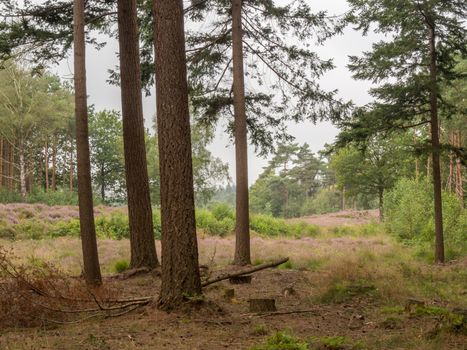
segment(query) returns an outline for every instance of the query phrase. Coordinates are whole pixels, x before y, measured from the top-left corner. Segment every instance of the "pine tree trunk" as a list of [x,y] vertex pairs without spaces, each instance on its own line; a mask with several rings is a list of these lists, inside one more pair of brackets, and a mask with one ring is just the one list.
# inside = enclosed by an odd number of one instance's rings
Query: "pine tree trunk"
[[[453,180],[455,179],[454,170],[454,164],[453,157],[454,157],[452,152],[450,152],[449,157],[449,174],[447,182],[447,187],[449,192],[452,192],[453,188]],[[450,136],[450,141],[451,145],[455,147],[455,134],[453,131]]]
[[96,235],[94,222],[93,203],[90,170],[90,158],[88,134],[88,114],[87,105],[85,51],[84,12],[84,0],[74,0],[73,16],[74,42],[74,73],[75,95],[76,134],[77,152],[78,178],[78,187],[80,226],[84,267],[84,274],[86,282],[89,286],[99,286],[102,282],[97,247]]
[[46,136],[45,149],[45,192],[48,192],[49,188],[49,157],[48,148],[49,150],[48,143],[48,136]]
[[232,35],[233,57],[233,82],[235,138],[236,174],[236,242],[235,249],[234,264],[239,265],[251,265],[249,219],[248,167],[247,146],[247,134],[246,111],[244,80],[243,45],[242,41],[243,33],[241,11],[242,13],[242,0],[232,0]]
[[156,252],[152,216],[152,212],[147,164],[143,112],[141,90],[141,80],[136,0],[118,0],[118,20],[120,53],[122,110],[125,168],[128,204],[131,254],[131,268],[149,267],[153,268],[159,265]]
[[435,261],[438,263],[444,263],[445,259],[444,254],[443,222],[442,213],[442,194],[441,181],[440,158],[439,130],[438,111],[438,103],[437,96],[438,92],[437,85],[437,59],[435,41],[435,37],[434,24],[431,24],[429,31],[430,61],[430,77],[431,81],[430,102],[431,126],[432,157],[433,175],[434,197],[435,227]]
[[155,39],[157,119],[160,160],[162,241],[162,284],[159,302],[161,308],[168,310],[182,307],[183,301],[187,296],[196,296],[201,294],[201,284],[199,272],[197,243],[195,222],[191,141],[185,49],[183,4],[181,0],[176,1],[154,0]]
[[27,194],[26,183],[26,165],[24,151],[24,141],[22,138],[19,143],[18,154],[19,152],[19,168],[20,188],[20,192],[22,200],[23,201],[27,200],[26,199]]
[[9,189],[10,191],[14,191],[15,190],[14,181],[14,163],[15,157],[14,152],[14,148],[13,144],[10,143],[9,148],[9,155],[8,174],[9,178],[8,179]]
[[52,191],[56,191],[56,155],[57,149],[56,144],[56,140],[53,140],[52,151],[52,181],[51,185]]
[[73,161],[73,147],[71,146],[70,150],[70,154],[69,171],[69,188],[70,192],[73,192],[73,170],[74,166]]
[[[416,156],[415,161],[415,180],[417,184],[419,180],[419,160],[418,156]],[[416,131],[414,130],[413,135],[413,139],[414,145],[415,147],[417,142],[416,137]]]
[[4,145],[3,137],[0,137],[0,188],[4,187],[3,186],[3,169]]
[[[458,157],[456,157],[456,175],[457,179],[456,184],[456,192],[458,197],[461,202],[462,208],[464,205],[464,198],[463,179],[462,170],[461,159]],[[461,138],[461,132],[459,129],[456,134],[456,147],[460,148],[462,147]]]
[[378,189],[379,207],[378,205],[379,211],[379,219],[381,223],[384,219],[384,213],[383,209],[384,199],[384,189],[383,187],[379,187]]
[[343,186],[342,191],[342,203],[341,208],[342,206],[342,210],[343,212],[346,208],[346,204],[345,206],[346,201],[346,197],[345,192],[346,194],[346,190],[345,186]]

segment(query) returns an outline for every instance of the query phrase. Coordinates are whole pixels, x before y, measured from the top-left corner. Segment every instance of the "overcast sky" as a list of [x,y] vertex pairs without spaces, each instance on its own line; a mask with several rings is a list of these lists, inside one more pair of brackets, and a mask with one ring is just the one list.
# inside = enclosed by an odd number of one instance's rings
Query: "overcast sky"
[[[358,55],[363,51],[369,49],[376,36],[363,37],[349,27],[342,36],[336,37],[328,41],[322,46],[316,47],[315,51],[323,58],[332,58],[336,66],[334,70],[326,74],[320,82],[321,87],[326,90],[339,89],[339,96],[347,100],[352,100],[359,105],[364,104],[370,101],[368,94],[369,82],[354,81],[346,67],[348,60],[348,55]],[[107,46],[99,51],[89,48],[87,52],[87,70],[89,103],[94,104],[97,110],[104,109],[111,109],[120,110],[120,92],[118,87],[107,84],[108,70],[118,65],[118,45],[116,41],[109,39]],[[329,123],[325,122],[314,125],[309,122],[297,124],[290,123],[289,130],[299,143],[308,143],[314,152],[322,149],[325,143],[332,143],[338,131]],[[234,159],[234,149],[227,135],[222,130],[218,130],[216,138],[209,148],[214,155],[229,163],[231,176],[234,180],[235,167]],[[315,10],[328,10],[330,14],[343,14],[347,9],[347,5],[345,0],[324,1],[320,0],[307,0]],[[262,169],[267,163],[267,159],[256,156],[251,146],[249,152],[249,179],[250,185],[256,180]],[[147,127],[150,128],[152,124],[152,118],[155,113],[155,96],[144,97],[144,114]],[[72,76],[73,59],[68,59],[52,69],[64,78]]]

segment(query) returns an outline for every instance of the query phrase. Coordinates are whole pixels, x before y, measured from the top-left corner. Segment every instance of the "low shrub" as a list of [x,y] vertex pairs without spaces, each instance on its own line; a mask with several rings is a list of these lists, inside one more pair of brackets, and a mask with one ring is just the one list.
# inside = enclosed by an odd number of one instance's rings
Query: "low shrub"
[[277,349],[286,350],[307,350],[308,346],[307,342],[302,341],[287,332],[277,332],[269,337],[264,344],[252,347],[250,350],[279,350]]
[[127,260],[123,259],[124,260],[119,260],[115,262],[113,268],[116,273],[121,273],[128,269],[129,267],[129,263]]

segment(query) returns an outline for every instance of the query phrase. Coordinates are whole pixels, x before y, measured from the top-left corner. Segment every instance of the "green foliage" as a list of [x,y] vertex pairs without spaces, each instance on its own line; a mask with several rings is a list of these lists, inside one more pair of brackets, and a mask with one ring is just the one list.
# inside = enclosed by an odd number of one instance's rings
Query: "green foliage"
[[[433,201],[431,184],[425,180],[418,181],[407,179],[401,179],[396,185],[394,189],[386,194],[385,199],[385,209],[386,215],[385,226],[389,233],[393,234],[403,240],[417,243],[420,249],[418,254],[422,256],[426,254],[425,248],[432,244],[434,239]],[[457,256],[467,254],[467,233],[465,229],[467,226],[467,210],[462,208],[458,200],[453,194],[447,193],[443,193],[443,218],[444,234],[447,258],[453,259]]]
[[[50,191],[46,192],[42,189],[35,188],[33,191],[28,194],[27,201],[29,203],[41,203],[46,204],[51,206],[56,205],[78,205],[78,196],[77,192],[64,191],[60,190],[54,191]],[[101,201],[95,201],[96,206]]]
[[303,215],[308,215],[329,213],[336,212],[340,210],[342,206],[341,205],[342,200],[341,197],[341,192],[335,189],[331,188],[324,188],[319,190],[316,194],[312,199],[305,202],[301,210]]
[[128,269],[130,265],[128,261],[123,259],[124,260],[119,260],[115,262],[113,268],[116,273],[121,273]]
[[311,337],[312,344],[311,349],[316,350],[356,350],[364,348],[362,341],[354,342],[343,336],[325,336],[320,338],[316,337]]
[[123,125],[119,113],[115,111],[109,111],[105,110],[97,112],[92,111],[89,115],[89,137],[92,179],[94,187],[98,189],[99,194],[102,201],[119,200],[125,197],[125,183],[123,151]]
[[235,224],[233,218],[228,216],[224,217],[219,221],[213,213],[206,209],[197,209],[195,213],[196,213],[196,222],[197,228],[201,229],[205,232],[210,235],[224,236],[228,234],[234,230]]
[[252,350],[307,350],[309,345],[305,342],[301,341],[297,338],[287,332],[277,332],[269,337],[263,345],[254,346],[249,349]]
[[355,283],[351,284],[344,282],[337,281],[332,283],[328,290],[320,297],[320,301],[327,304],[336,303],[342,303],[347,302],[351,300],[356,297],[373,297],[377,296],[377,292],[376,288],[372,285],[361,283]]

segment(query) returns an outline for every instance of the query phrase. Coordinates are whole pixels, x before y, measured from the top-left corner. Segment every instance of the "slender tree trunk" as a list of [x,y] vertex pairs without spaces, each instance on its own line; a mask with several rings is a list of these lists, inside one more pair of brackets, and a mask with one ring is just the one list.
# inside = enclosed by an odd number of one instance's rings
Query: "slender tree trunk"
[[48,140],[48,136],[46,136],[45,149],[45,192],[48,192],[49,188],[49,154],[48,149],[49,151]]
[[442,194],[441,181],[440,158],[439,132],[438,109],[438,103],[437,96],[438,92],[437,85],[437,58],[435,42],[435,33],[434,24],[431,24],[429,31],[430,61],[430,75],[431,81],[430,102],[431,124],[432,159],[433,167],[434,204],[435,220],[435,259],[437,263],[444,263],[445,259],[444,254],[443,222],[442,211]]
[[9,158],[8,173],[9,179],[8,177],[9,189],[10,191],[14,191],[15,190],[14,181],[14,163],[15,157],[14,152],[14,148],[13,144],[10,143],[9,148]]
[[232,35],[233,57],[233,82],[235,138],[236,174],[236,242],[235,249],[234,264],[239,265],[246,265],[251,264],[250,242],[249,219],[248,167],[247,146],[247,139],[246,106],[245,99],[244,76],[243,47],[242,39],[243,35],[242,20],[242,0],[232,0]]
[[[462,170],[461,159],[458,157],[456,157],[456,179],[457,177],[456,186],[456,193],[460,200],[463,208],[464,205],[464,198],[463,179]],[[458,130],[456,134],[455,132],[456,138],[456,147],[460,148],[462,147],[461,138],[461,131]]]
[[86,282],[89,286],[99,286],[102,282],[98,256],[94,219],[90,167],[90,158],[88,134],[88,115],[87,104],[86,81],[85,47],[84,16],[84,0],[74,0],[73,16],[74,42],[74,73],[75,95],[76,134],[77,152],[78,178],[78,187],[80,226],[84,267],[84,274]]
[[52,191],[56,191],[56,155],[57,149],[56,145],[56,141],[54,138],[52,148],[52,181],[51,185]]
[[384,203],[384,189],[383,187],[379,187],[378,189],[379,207],[379,220],[382,222],[384,219],[384,211],[383,207]]
[[100,186],[101,198],[104,203],[105,201],[105,174],[104,167],[102,164],[100,172],[101,173],[100,178]]
[[[449,192],[452,192],[453,188],[453,180],[457,181],[457,179],[455,179],[454,168],[454,163],[453,156],[454,158],[453,152],[450,152],[449,157],[449,174],[447,182],[447,187]],[[450,136],[450,141],[451,145],[455,147],[456,143],[455,142],[455,134],[453,131]]]
[[154,0],[155,39],[157,116],[161,189],[162,253],[162,283],[159,304],[162,309],[180,308],[184,299],[188,296],[194,296],[202,294],[199,270],[195,220],[191,140],[185,50],[183,1]]
[[122,110],[124,150],[129,219],[131,255],[131,268],[148,267],[153,268],[159,265],[156,252],[152,216],[152,212],[147,164],[143,112],[141,90],[141,80],[138,29],[137,21],[136,0],[118,0],[118,20],[120,53]]
[[[418,156],[416,156],[415,161],[415,180],[417,184],[419,180],[419,160]],[[415,147],[417,142],[416,135],[416,130],[414,130],[413,135],[413,141]]]
[[341,208],[342,206],[342,210],[343,212],[346,208],[346,197],[345,193],[346,195],[346,190],[345,186],[343,186],[342,191],[342,203]]
[[69,171],[69,188],[70,192],[73,192],[73,171],[74,167],[73,158],[73,147],[71,147],[70,150],[70,154]]
[[19,168],[20,188],[20,192],[22,200],[23,201],[27,200],[26,199],[27,194],[26,183],[26,164],[24,152],[24,141],[21,137],[19,144],[19,150],[18,148],[19,157]]
[[4,150],[4,142],[3,137],[0,137],[0,188],[4,187],[3,186],[3,168]]

